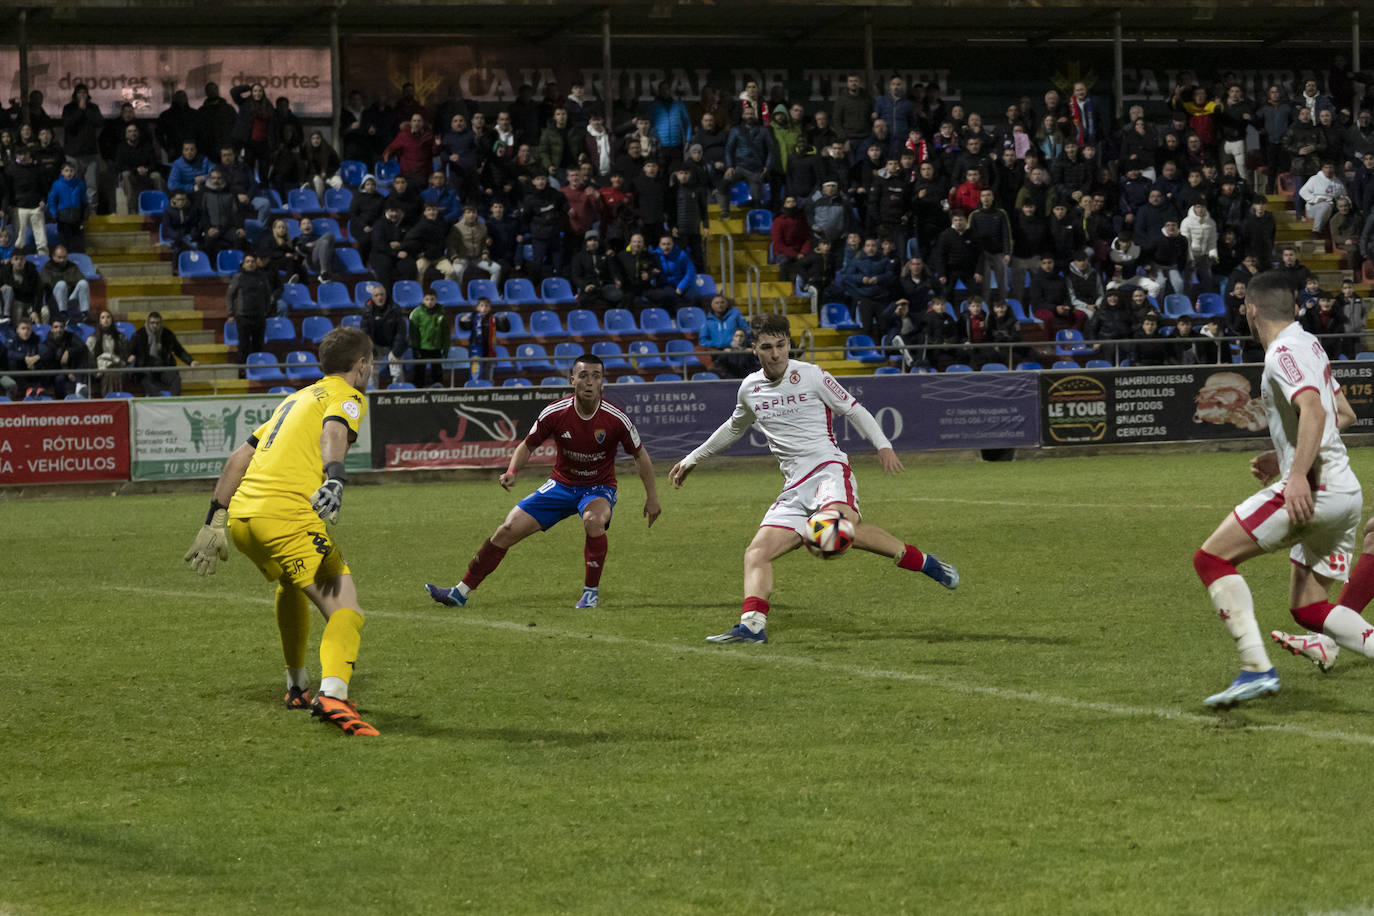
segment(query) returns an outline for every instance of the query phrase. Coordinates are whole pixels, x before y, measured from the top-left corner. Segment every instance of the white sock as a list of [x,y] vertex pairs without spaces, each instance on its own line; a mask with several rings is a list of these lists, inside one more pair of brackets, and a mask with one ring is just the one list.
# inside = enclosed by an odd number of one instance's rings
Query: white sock
[[293,687],[297,687],[303,689],[309,686],[309,677],[307,668],[302,667],[300,668],[286,668],[287,684],[288,688]]
[[1254,614],[1252,596],[1244,579],[1238,573],[1220,577],[1208,587],[1208,594],[1231,635],[1235,639],[1243,670],[1257,672],[1268,671],[1273,667],[1268,658]]
[[465,599],[469,596],[473,589],[464,582],[460,582],[456,587],[457,592]]
[[339,677],[324,677],[321,682],[320,686],[319,693],[329,697],[341,700],[348,699],[348,683]]
[[765,627],[767,618],[766,615],[758,611],[751,611],[742,614],[741,619],[742,624],[753,633],[761,632]]
[[1323,624],[1323,632],[1341,646],[1369,657],[1374,657],[1374,626],[1353,610],[1343,605],[1336,605],[1328,614]]

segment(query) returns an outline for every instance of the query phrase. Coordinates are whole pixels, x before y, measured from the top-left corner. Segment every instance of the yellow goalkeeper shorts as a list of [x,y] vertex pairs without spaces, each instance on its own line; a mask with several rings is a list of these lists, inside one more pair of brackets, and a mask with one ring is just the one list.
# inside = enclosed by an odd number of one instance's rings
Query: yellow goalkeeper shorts
[[278,581],[286,576],[297,588],[351,573],[341,554],[330,539],[322,521],[312,525],[302,525],[299,521],[268,518],[230,518],[228,528],[236,548],[258,567],[267,580]]

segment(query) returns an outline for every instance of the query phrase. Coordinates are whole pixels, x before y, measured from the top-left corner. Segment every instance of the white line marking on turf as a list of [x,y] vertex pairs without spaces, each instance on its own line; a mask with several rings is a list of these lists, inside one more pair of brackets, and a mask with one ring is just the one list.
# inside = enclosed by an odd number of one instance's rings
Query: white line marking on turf
[[[1134,706],[946,680],[930,674],[864,667],[784,654],[762,648],[745,652],[715,647],[660,642],[608,634],[598,634],[541,625],[532,628],[526,624],[509,621],[470,618],[443,611],[428,612],[366,609],[365,616],[406,619],[581,640],[592,638],[606,643],[632,646],[664,652],[682,653],[817,670],[876,680],[888,680],[919,684],[954,693],[1097,713],[1123,718],[1146,717],[1197,725],[1216,725],[1223,720],[1214,715],[1204,715],[1167,708]],[[1280,723],[1267,725],[1253,724],[1240,727],[1246,731],[1282,733],[1306,738],[1374,746],[1374,735],[1334,730],[1315,729],[1293,724]],[[175,590],[130,586],[108,586],[109,590],[174,598],[192,597],[192,593]],[[272,605],[273,599],[224,594],[219,600],[248,604]]]
[[999,507],[1022,507],[1056,509],[1120,509],[1154,511],[1182,511],[1186,510],[1229,511],[1235,504],[1220,504],[1212,505],[1197,503],[1170,505],[1158,503],[1143,504],[1120,502],[1065,502],[1053,500],[986,500],[955,497],[907,496],[897,499],[915,502],[946,503]]

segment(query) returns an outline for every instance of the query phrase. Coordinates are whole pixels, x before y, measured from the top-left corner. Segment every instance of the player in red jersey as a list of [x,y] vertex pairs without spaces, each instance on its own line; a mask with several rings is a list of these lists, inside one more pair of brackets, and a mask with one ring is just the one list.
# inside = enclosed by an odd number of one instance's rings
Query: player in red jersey
[[597,355],[579,355],[570,372],[574,394],[555,401],[542,411],[528,435],[513,451],[508,468],[498,480],[508,492],[535,449],[550,438],[558,450],[550,479],[512,508],[502,525],[479,547],[461,581],[450,589],[427,584],[426,590],[436,602],[452,607],[464,605],[472,591],[497,567],[513,544],[574,514],[581,516],[586,534],[584,590],[575,608],[597,608],[599,601],[599,584],[607,551],[606,533],[618,495],[614,465],[618,445],[633,457],[647,497],[642,511],[650,527],[661,513],[651,460],[632,421],[618,407],[603,400],[604,366]]

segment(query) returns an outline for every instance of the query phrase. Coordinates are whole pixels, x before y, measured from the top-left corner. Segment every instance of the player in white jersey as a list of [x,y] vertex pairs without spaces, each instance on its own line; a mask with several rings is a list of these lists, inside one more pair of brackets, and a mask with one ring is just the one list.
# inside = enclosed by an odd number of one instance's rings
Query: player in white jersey
[[786,315],[770,314],[753,318],[754,351],[762,367],[742,381],[733,415],[702,444],[674,466],[669,476],[676,489],[701,460],[725,450],[755,425],[764,433],[772,453],[777,457],[785,479],[783,491],[765,515],[744,556],[744,598],[740,622],[727,632],[707,638],[712,642],[768,642],[765,629],[773,580],[772,561],[801,545],[808,516],[824,508],[834,508],[855,524],[854,547],[893,558],[900,568],[922,572],[950,590],[960,582],[956,569],[872,524],[861,522],[856,484],[846,455],[835,442],[833,424],[836,415],[844,416],[875,445],[884,473],[894,474],[902,470],[901,462],[871,413],[820,367],[790,358],[790,327]]
[[1195,554],[1193,563],[1219,616],[1235,640],[1241,657],[1241,672],[1227,689],[1204,699],[1205,705],[1221,708],[1277,693],[1280,681],[1267,656],[1254,615],[1252,596],[1235,566],[1254,557],[1290,546],[1291,571],[1290,606],[1294,619],[1313,632],[1327,634],[1342,645],[1360,645],[1369,625],[1355,612],[1327,601],[1330,582],[1346,579],[1362,506],[1361,486],[1351,471],[1339,428],[1354,419],[1332,376],[1330,365],[1320,342],[1294,322],[1295,292],[1276,271],[1254,277],[1247,287],[1244,312],[1258,340],[1266,349],[1262,388],[1274,450],[1253,458],[1250,471],[1263,483],[1277,480],[1240,504],[1214,531]]

